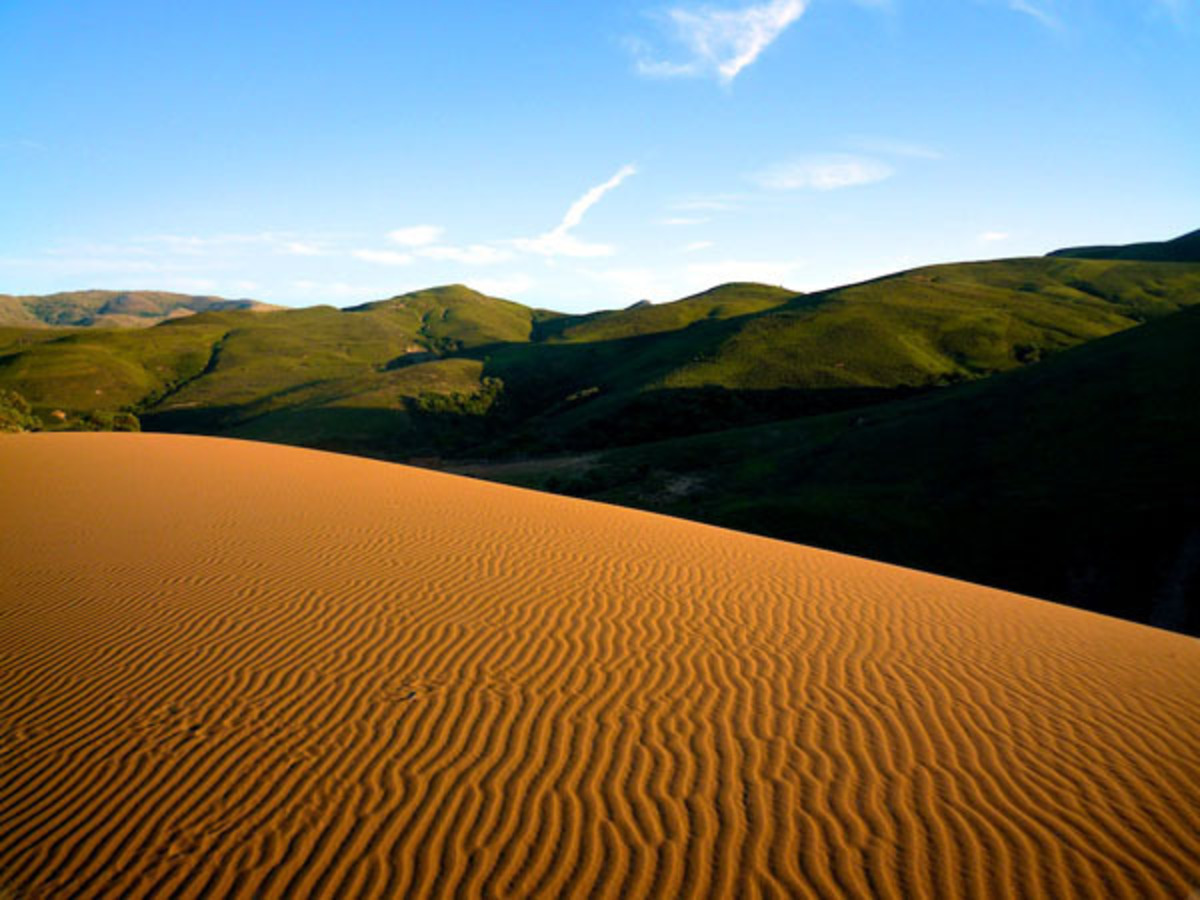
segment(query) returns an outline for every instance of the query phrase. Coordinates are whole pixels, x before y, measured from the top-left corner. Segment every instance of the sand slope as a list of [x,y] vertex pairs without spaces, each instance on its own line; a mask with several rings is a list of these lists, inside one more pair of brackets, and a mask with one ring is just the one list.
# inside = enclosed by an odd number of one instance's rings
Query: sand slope
[[1181,897],[1200,883],[1200,641],[948,580],[670,519],[353,458],[217,439],[151,435],[60,434],[0,437],[0,896],[227,896],[578,895],[1067,896]]

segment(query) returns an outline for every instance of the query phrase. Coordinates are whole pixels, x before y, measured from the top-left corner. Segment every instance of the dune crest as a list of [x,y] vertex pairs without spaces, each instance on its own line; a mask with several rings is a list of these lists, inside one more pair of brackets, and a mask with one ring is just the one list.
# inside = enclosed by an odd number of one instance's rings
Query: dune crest
[[663,517],[350,457],[219,439],[160,435],[59,434],[0,436],[0,896],[555,896],[568,893],[620,896],[1185,896],[1200,883],[1200,647],[1195,640],[938,577]]

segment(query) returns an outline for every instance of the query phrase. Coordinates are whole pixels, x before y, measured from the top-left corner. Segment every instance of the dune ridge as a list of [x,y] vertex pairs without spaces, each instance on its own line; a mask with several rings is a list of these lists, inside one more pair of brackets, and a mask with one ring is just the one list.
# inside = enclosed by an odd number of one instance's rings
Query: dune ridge
[[0,891],[20,896],[781,896],[1187,896],[1200,882],[1200,643],[1192,639],[935,576],[659,516],[350,457],[214,438],[112,434],[38,434],[0,437]]

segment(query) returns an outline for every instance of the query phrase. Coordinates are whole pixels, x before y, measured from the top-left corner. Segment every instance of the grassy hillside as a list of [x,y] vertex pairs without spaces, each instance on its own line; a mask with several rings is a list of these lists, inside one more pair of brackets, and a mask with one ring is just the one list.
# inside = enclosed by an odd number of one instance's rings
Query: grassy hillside
[[931,266],[808,296],[765,285],[730,284],[672,303],[575,316],[535,310],[452,284],[342,310],[320,307],[271,312],[215,308],[142,329],[0,328],[0,390],[13,391],[22,427],[105,427],[119,411],[136,414],[146,430],[230,435],[405,460],[487,460],[471,471],[855,552],[1194,631],[1195,571],[1200,562],[1194,469],[1196,413],[1200,264],[1049,257]]
[[750,283],[727,285],[676,302],[584,316],[564,316],[476,293],[456,284],[342,310],[326,307],[278,311],[266,316],[243,310],[209,311],[134,332],[83,330],[0,349],[0,385],[23,393],[38,410],[130,410],[152,429],[247,435],[386,456],[500,456],[612,447],[878,403],[1015,368],[1200,301],[1200,266],[1063,259],[1029,259],[930,267],[810,296]]
[[1069,248],[1052,252],[1049,257],[1069,257],[1091,259],[1128,260],[1200,263],[1200,229],[1169,241],[1136,243],[1137,244],[1082,247]]
[[484,372],[505,382],[507,398],[528,426],[507,431],[508,444],[489,450],[534,452],[587,449],[850,407],[982,377],[1021,366],[1200,301],[1200,266],[1048,259],[1023,259],[922,268],[862,284],[811,295],[755,293],[759,309],[729,316],[690,316],[685,327],[600,340],[582,340],[589,330],[645,320],[653,310],[696,304],[695,297],[659,308],[633,310],[567,327],[541,344],[500,346],[491,350]]
[[89,290],[37,296],[0,295],[0,326],[33,327],[55,326],[113,328],[148,327],[168,319],[211,310],[244,309],[267,311],[278,308],[252,300],[230,300],[213,296],[201,296],[152,291],[117,291]]
[[1200,308],[1192,308],[1131,330],[1069,350],[1043,363],[972,384],[950,387],[898,403],[572,458],[466,468],[472,474],[675,514],[948,574],[1200,635],[1200,479],[1196,477],[1200,439]]

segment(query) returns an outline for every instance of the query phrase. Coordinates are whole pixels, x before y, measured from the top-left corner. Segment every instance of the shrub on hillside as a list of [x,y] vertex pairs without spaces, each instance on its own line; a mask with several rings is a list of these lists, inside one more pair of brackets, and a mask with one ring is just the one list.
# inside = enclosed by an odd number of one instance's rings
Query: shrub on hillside
[[33,414],[29,403],[22,395],[15,391],[0,388],[0,432],[20,432],[40,429],[40,420]]
[[77,430],[86,431],[112,431],[137,432],[141,430],[139,420],[133,413],[125,412],[91,411],[79,421]]

